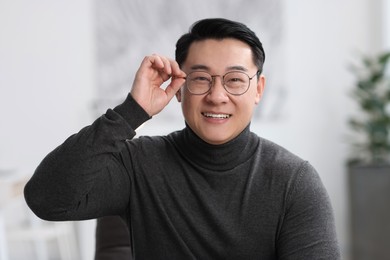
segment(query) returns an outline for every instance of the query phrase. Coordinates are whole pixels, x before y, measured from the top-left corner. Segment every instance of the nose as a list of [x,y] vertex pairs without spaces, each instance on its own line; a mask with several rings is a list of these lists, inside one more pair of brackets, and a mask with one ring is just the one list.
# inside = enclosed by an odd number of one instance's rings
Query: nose
[[228,101],[229,99],[228,94],[223,85],[222,78],[223,77],[218,76],[216,77],[214,77],[211,88],[210,89],[206,96],[207,101],[214,103],[224,103]]

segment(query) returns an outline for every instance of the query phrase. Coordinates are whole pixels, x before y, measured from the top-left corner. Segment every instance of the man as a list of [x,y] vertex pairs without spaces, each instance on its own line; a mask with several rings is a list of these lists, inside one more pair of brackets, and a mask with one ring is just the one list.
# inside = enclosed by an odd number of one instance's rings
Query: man
[[[333,215],[329,199],[318,175],[310,164],[287,151],[283,148],[250,132],[250,123],[254,109],[261,99],[265,84],[265,77],[261,74],[265,57],[262,45],[255,33],[242,24],[224,19],[205,19],[194,24],[190,31],[179,39],[176,48],[176,61],[159,55],[146,56],[136,74],[131,91],[124,103],[107,112],[92,124],[69,138],[44,159],[25,188],[26,202],[39,217],[49,220],[79,220],[111,215],[121,215],[129,226],[133,259],[339,259]],[[183,130],[172,133],[166,136],[133,138],[137,127],[163,109],[175,95],[181,104],[186,126]],[[170,79],[170,84],[165,89],[161,88],[162,83]]]

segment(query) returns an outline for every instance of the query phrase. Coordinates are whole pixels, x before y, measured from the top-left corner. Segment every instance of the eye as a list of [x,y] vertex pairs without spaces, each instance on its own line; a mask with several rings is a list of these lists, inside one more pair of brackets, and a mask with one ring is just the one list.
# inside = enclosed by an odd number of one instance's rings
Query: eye
[[230,82],[234,83],[239,82],[237,83],[242,82],[244,81],[243,78],[236,77],[234,78],[228,78],[227,81]]
[[225,76],[225,83],[230,84],[238,84],[245,83],[247,80],[244,74],[238,73],[230,73]]
[[197,76],[198,77],[191,79],[194,81],[205,81],[209,82],[210,81],[207,77]]
[[196,84],[209,84],[212,80],[211,76],[206,73],[202,72],[195,72],[189,75],[191,82],[195,83]]

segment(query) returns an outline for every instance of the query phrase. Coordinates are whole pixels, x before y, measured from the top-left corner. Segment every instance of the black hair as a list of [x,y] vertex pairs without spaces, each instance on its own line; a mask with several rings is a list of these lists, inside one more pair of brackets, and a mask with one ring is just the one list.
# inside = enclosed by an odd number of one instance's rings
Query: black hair
[[254,64],[257,66],[260,72],[262,71],[265,58],[264,50],[262,44],[256,34],[245,25],[241,23],[222,18],[210,18],[196,21],[190,28],[189,32],[181,36],[177,42],[175,54],[176,60],[181,67],[187,57],[190,46],[193,42],[210,39],[223,40],[221,39],[231,38],[239,40],[249,45],[252,51]]

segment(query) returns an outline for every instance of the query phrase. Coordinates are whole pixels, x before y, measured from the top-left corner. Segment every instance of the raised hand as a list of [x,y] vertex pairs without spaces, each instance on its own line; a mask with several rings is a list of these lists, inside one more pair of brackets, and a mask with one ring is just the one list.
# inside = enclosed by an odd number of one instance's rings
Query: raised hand
[[[143,60],[135,76],[131,92],[132,96],[145,111],[151,116],[158,114],[170,101],[184,83],[186,74],[180,69],[176,61],[165,57],[154,54],[150,56],[146,56]],[[163,83],[171,78],[171,82],[164,90],[161,86]]]

